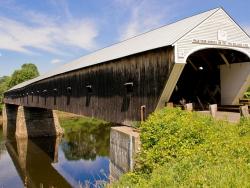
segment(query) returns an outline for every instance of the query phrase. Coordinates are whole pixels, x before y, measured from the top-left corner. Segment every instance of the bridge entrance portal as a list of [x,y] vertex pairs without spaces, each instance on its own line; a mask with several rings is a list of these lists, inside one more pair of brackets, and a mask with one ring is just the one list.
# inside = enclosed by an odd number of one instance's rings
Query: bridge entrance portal
[[209,104],[230,105],[237,104],[240,98],[249,85],[250,60],[248,56],[238,51],[226,49],[204,49],[193,53],[187,58],[187,62],[181,75],[171,96],[170,101],[176,104],[189,103],[193,103],[195,109],[200,110],[207,109]]

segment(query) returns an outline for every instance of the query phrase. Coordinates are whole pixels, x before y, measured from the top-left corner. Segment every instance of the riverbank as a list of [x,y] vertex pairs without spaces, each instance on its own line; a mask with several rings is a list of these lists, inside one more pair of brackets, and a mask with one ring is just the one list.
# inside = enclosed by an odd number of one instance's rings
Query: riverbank
[[66,119],[73,119],[83,117],[83,116],[78,115],[66,112],[58,111],[56,111],[56,113],[59,119],[63,120]]
[[[98,119],[86,117],[84,116],[74,114],[66,112],[58,111],[56,111],[57,114],[62,127],[67,127],[67,125],[70,125],[74,123],[74,124],[78,122],[78,125],[80,122],[81,126],[83,124],[106,124],[107,122]],[[0,115],[0,127],[2,127],[3,123],[3,118],[1,113]]]
[[184,111],[177,109],[170,109],[166,108],[154,113],[143,123],[140,126],[141,151],[136,158],[135,162],[134,172],[128,173],[121,177],[119,181],[109,186],[112,187],[136,187],[140,188],[153,187],[238,187],[250,187],[250,173],[249,162],[250,150],[249,146],[250,134],[250,119],[241,119],[240,123],[236,124],[215,120],[210,117],[201,114]]
[[103,126],[111,126],[110,123],[107,122],[102,120],[97,119],[84,116],[74,114],[66,112],[58,111],[56,111],[61,126],[64,130],[65,131],[69,131],[81,129],[83,127],[87,127],[91,128]]

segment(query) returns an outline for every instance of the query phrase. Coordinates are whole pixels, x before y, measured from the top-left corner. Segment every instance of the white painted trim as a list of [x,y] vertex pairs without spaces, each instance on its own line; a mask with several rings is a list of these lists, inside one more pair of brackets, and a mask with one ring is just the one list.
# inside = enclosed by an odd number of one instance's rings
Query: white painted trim
[[156,110],[160,109],[164,107],[166,102],[168,102],[178,81],[181,74],[185,66],[185,63],[175,63],[168,79],[160,98],[156,107]]
[[246,55],[250,58],[250,53],[248,53],[245,49],[233,47],[219,46],[215,45],[217,46],[209,45],[202,45],[195,47],[190,50],[185,56],[184,58],[180,59],[178,59],[179,63],[186,63],[189,56],[192,54],[201,50],[210,49],[223,49],[227,50],[225,49],[234,50],[240,52]]
[[[241,87],[239,91],[235,97],[232,103],[232,105],[238,105],[239,103],[239,99],[243,98],[244,94],[247,90],[250,85],[250,74],[249,74],[244,83]],[[249,61],[248,63],[250,63]]]

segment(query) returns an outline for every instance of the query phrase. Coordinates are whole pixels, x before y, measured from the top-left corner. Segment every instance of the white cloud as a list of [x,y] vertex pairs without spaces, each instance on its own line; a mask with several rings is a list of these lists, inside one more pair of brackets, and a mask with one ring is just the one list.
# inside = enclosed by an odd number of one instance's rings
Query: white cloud
[[51,59],[51,64],[58,64],[62,62],[62,60],[60,59],[53,59],[52,61]]
[[75,47],[87,50],[93,50],[97,45],[95,39],[98,34],[98,30],[95,24],[92,20],[88,19],[71,19],[67,20],[63,23],[60,23],[54,19],[50,18],[45,15],[32,12],[27,12],[25,16],[30,18],[29,23],[23,22],[8,18],[4,17],[0,17],[0,49],[5,49],[19,52],[28,53],[34,53],[30,48],[34,48],[45,51],[58,54],[63,53],[62,47]]
[[120,35],[120,40],[123,40],[132,37],[141,33],[160,26],[163,22],[164,24],[163,18],[165,18],[168,13],[168,8],[163,7],[155,1],[147,1],[149,0],[135,2],[130,0],[127,0],[124,2],[120,0],[116,0],[116,2],[124,4],[122,5],[128,8],[126,9],[130,9],[130,18],[129,20],[121,30]]

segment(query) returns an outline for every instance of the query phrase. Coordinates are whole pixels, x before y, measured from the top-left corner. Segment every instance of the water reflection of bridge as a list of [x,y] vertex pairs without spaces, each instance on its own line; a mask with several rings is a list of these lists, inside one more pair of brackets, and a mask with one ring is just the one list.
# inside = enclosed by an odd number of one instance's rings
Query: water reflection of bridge
[[[138,133],[132,131],[132,129],[127,127],[113,127],[110,131],[110,125],[101,124],[99,125],[86,124],[74,130],[66,131],[62,143],[61,141],[61,137],[31,138],[33,139],[14,137],[15,126],[9,122],[7,134],[6,136],[6,148],[23,183],[27,187],[71,187],[71,185],[79,184],[69,177],[68,176],[68,172],[59,167],[66,164],[63,160],[58,161],[59,144],[60,146],[60,151],[62,151],[64,156],[67,161],[81,161],[79,160],[94,161],[98,157],[109,157],[108,168],[104,171],[111,179],[111,181],[116,180],[125,172],[132,170],[134,154],[138,147]],[[81,182],[86,183],[90,177],[90,173],[78,172],[85,177],[81,177]],[[95,179],[94,186],[105,181],[109,181],[104,177],[100,179]],[[103,176],[96,168],[95,173],[95,177],[99,177]],[[88,171],[92,169],[84,169]],[[103,168],[104,166],[99,167]]]
[[26,187],[71,187],[69,183],[55,170],[52,164],[58,160],[58,149],[60,141],[60,137],[55,138],[51,138],[40,140],[42,139],[17,139],[6,141],[6,147],[8,152],[11,157],[17,171],[23,182]]

